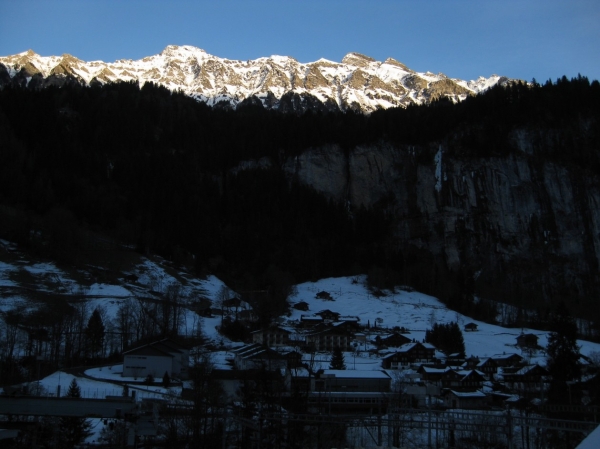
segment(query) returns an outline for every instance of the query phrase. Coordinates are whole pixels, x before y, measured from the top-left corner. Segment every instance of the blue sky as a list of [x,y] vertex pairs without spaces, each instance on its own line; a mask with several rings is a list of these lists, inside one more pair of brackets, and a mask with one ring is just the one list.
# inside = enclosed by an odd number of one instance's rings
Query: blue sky
[[297,1],[225,0],[216,1],[98,0],[0,0],[0,57],[32,49],[43,57],[69,53],[81,59],[112,62],[118,59],[138,59],[158,53],[169,44],[197,46],[218,57],[244,60],[273,55],[291,56],[304,63],[324,58],[339,62],[349,52],[360,52],[382,61],[391,56],[417,71],[442,72],[451,77],[469,79],[497,74],[530,81],[534,77],[540,82],[562,76],[572,77],[580,73],[592,79],[600,79],[600,0],[342,0]]

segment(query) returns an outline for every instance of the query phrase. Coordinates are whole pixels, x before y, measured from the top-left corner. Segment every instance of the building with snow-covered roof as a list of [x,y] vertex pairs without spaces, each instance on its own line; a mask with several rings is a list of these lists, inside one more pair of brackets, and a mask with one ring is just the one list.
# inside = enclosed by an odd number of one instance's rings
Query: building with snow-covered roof
[[517,343],[516,343],[518,347],[523,348],[538,348],[538,338],[539,337],[534,334],[530,333],[527,334],[523,333],[516,337]]
[[169,339],[165,339],[129,350],[123,353],[124,358],[123,363],[123,377],[145,378],[150,375],[155,378],[162,378],[166,372],[172,378],[187,379],[188,375],[189,361],[189,350],[181,345]]
[[378,347],[399,347],[405,344],[411,343],[411,339],[402,334],[398,332],[393,332],[395,333],[379,336],[381,335],[376,335],[374,342]]
[[391,378],[384,370],[320,370],[311,380],[311,390],[309,396],[309,405],[313,410],[330,411],[342,411],[346,413],[370,413],[379,412],[384,413],[391,396]]
[[385,369],[395,369],[408,367],[425,363],[431,363],[435,361],[435,347],[429,343],[414,342],[401,345],[396,352],[382,359],[382,367]]
[[315,313],[315,315],[322,317],[325,322],[335,322],[339,320],[340,314],[340,313],[332,311],[328,309],[326,309],[319,312]]
[[285,356],[263,345],[254,343],[234,350],[232,352],[234,356],[233,361],[236,368],[240,370],[261,369],[272,370],[278,370],[287,366],[287,360]]
[[473,391],[467,392],[450,389],[447,389],[442,392],[442,397],[445,407],[449,408],[468,409],[476,409],[488,407],[488,396],[481,391]]
[[503,379],[507,387],[517,391],[526,391],[530,392],[537,391],[544,391],[546,379],[549,373],[546,369],[536,364],[534,365],[528,365],[517,368],[504,368],[502,374]]
[[315,326],[324,322],[323,318],[321,316],[311,315],[304,315],[304,314],[300,316],[300,321],[299,325],[304,328],[307,328]]
[[340,348],[344,351],[350,351],[353,349],[351,344],[354,339],[354,335],[345,329],[337,327],[330,327],[319,331],[310,333],[305,335],[306,345],[313,350],[331,352],[336,348]]
[[464,327],[464,330],[470,332],[477,331],[478,327],[478,325],[472,322],[469,322],[471,323],[467,323]]
[[449,376],[447,372],[442,378],[442,388],[448,388],[459,389],[462,391],[469,391],[481,389],[485,380],[484,373],[474,370],[458,370],[453,372],[455,372],[457,376]]
[[498,367],[505,367],[516,366],[522,363],[523,357],[518,354],[514,353],[504,353],[502,354],[498,354],[491,357],[496,363]]
[[492,380],[494,379],[494,375],[496,374],[498,369],[498,365],[496,361],[489,357],[484,358],[470,357],[463,365],[464,369],[475,369],[481,372],[485,375],[487,379]]

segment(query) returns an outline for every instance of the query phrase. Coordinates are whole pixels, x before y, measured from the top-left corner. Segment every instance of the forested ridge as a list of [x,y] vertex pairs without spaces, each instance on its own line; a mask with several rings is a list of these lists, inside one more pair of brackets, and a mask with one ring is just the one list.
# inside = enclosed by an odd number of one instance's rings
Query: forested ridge
[[[241,291],[271,287],[273,310],[282,302],[276,285],[332,276],[368,273],[379,275],[381,287],[402,278],[405,259],[394,242],[394,218],[383,202],[366,209],[328,199],[307,186],[288,178],[282,168],[284,162],[308,149],[333,144],[346,149],[386,141],[403,151],[409,146],[418,146],[419,164],[433,163],[432,142],[450,142],[449,151],[463,158],[505,156],[517,150],[511,133],[516,129],[556,131],[540,135],[530,160],[551,160],[592,173],[600,173],[600,83],[580,77],[570,80],[501,86],[457,104],[442,99],[429,105],[377,111],[367,116],[356,112],[287,114],[266,110],[254,101],[247,101],[234,111],[211,108],[188,97],[153,84],[122,83],[84,87],[74,84],[37,90],[8,86],[0,90],[0,237],[8,238],[38,253],[71,264],[80,262],[86,243],[82,235],[90,231],[145,251],[154,251],[178,263],[192,264],[199,273],[213,272]],[[271,162],[264,167],[239,170],[240,163],[265,158]]]

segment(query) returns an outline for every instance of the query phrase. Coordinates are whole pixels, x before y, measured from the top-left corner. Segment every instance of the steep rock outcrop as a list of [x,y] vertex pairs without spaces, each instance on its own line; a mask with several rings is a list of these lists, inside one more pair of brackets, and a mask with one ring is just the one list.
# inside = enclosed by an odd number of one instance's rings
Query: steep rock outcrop
[[[429,272],[411,273],[412,267],[404,265],[408,281],[420,288],[443,297],[453,294],[451,286],[460,283],[463,290],[467,284],[475,295],[510,302],[519,301],[524,305],[557,299],[588,300],[600,294],[598,270],[600,255],[600,175],[588,173],[579,168],[564,166],[517,151],[503,157],[467,158],[458,156],[445,145],[425,147],[398,147],[385,143],[370,147],[358,147],[347,151],[335,146],[311,149],[286,163],[285,168],[289,175],[334,199],[347,201],[354,207],[384,207],[394,218],[395,240],[391,244],[406,257],[417,252],[429,258]],[[521,134],[519,145],[526,150],[531,143]]]

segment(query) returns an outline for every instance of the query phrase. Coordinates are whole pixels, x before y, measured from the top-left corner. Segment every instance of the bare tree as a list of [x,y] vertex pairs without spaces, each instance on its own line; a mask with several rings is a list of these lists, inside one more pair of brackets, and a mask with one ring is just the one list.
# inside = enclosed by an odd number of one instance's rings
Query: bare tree
[[221,311],[221,324],[222,326],[225,315],[225,310],[227,307],[227,302],[231,296],[231,291],[228,286],[222,285],[218,291],[215,297],[215,304]]

